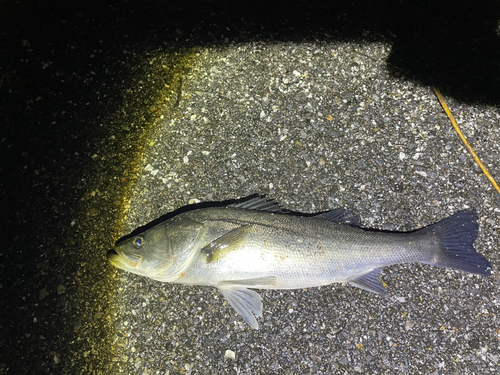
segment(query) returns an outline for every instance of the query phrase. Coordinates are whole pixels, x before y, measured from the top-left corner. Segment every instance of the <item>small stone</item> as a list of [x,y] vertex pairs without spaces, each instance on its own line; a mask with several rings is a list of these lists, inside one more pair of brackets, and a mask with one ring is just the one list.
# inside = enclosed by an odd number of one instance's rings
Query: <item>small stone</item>
[[40,290],[39,295],[39,300],[42,300],[49,295],[49,292],[45,289],[47,288],[44,288]]
[[230,359],[235,360],[235,355],[234,351],[230,350],[226,350],[225,354],[225,358],[229,358]]
[[65,287],[61,284],[59,284],[57,288],[57,294],[60,295],[65,293],[66,291]]
[[407,322],[406,320],[405,326],[405,330],[407,330],[407,331],[411,329],[412,329],[412,328],[415,324],[416,323],[409,320]]

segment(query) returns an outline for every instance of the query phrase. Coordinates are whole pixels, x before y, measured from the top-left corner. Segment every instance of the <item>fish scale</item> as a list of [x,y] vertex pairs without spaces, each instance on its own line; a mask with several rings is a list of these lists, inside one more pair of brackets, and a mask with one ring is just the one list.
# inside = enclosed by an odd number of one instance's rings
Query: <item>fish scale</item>
[[[274,214],[264,216],[259,212],[216,208],[206,210],[202,213],[195,212],[184,214],[186,218],[201,220],[214,229],[212,235],[207,238],[209,242],[216,241],[224,231],[230,230],[226,226],[227,220],[235,227],[253,226],[254,231],[246,235],[244,241],[215,262],[208,263],[201,261],[193,264],[189,272],[183,278],[182,282],[188,284],[217,285],[221,280],[246,279],[271,275],[277,275],[277,284],[267,285],[259,285],[258,288],[281,289],[292,289],[324,285],[336,282],[346,282],[360,274],[365,274],[376,268],[388,265],[426,260],[435,252],[429,237],[421,234],[391,234],[391,244],[387,243],[387,233],[383,232],[368,231],[338,223],[315,218]],[[214,221],[213,217],[222,217]]]

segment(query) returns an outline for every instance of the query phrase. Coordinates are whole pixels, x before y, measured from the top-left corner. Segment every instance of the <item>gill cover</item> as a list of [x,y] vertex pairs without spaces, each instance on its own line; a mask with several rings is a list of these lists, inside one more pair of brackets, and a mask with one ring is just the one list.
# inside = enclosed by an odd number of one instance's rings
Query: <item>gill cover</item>
[[167,245],[171,258],[171,265],[161,277],[155,279],[162,281],[171,282],[177,280],[189,265],[199,249],[206,245],[206,235],[208,231],[208,227],[203,224],[187,218],[174,217],[167,222]]

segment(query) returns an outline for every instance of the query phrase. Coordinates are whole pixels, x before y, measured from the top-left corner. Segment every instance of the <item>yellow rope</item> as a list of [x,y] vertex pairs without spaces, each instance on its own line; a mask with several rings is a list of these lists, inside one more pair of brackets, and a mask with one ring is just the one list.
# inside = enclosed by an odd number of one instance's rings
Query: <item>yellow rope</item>
[[460,138],[467,148],[475,161],[479,166],[483,172],[490,181],[497,191],[500,193],[500,188],[481,161],[472,148],[461,131],[452,114],[445,102],[440,92],[436,87],[432,87],[432,88],[444,110],[448,116],[455,130],[458,134]]

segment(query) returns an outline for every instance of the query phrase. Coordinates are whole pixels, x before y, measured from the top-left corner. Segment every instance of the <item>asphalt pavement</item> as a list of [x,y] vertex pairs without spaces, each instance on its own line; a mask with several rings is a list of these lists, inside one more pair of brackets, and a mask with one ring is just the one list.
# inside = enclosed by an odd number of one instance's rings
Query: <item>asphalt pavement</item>
[[[391,46],[379,43],[252,43],[201,49],[194,55],[189,72],[182,76],[179,105],[159,115],[144,150],[136,182],[131,190],[120,234],[124,235],[174,209],[197,202],[222,201],[258,193],[267,195],[288,210],[311,213],[342,207],[353,211],[366,227],[390,230],[413,230],[429,225],[465,208],[476,208],[481,228],[475,248],[497,266],[499,195],[479,170],[452,127],[431,89],[389,77],[385,64]],[[499,285],[497,280],[429,266],[411,264],[385,268],[383,279],[389,291],[388,299],[348,286],[337,285],[293,291],[262,291],[264,312],[259,331],[252,331],[213,288],[164,284],[118,270],[113,279],[118,290],[113,300],[117,307],[115,341],[121,344],[115,355],[127,360],[115,366],[124,372],[151,373],[286,373],[497,373],[500,367],[498,334]],[[467,106],[450,99],[449,104],[486,166],[498,175],[498,154],[487,152],[500,143],[499,112],[490,107]],[[234,352],[234,359],[227,358],[226,351]],[[162,64],[160,55],[153,63]]]

